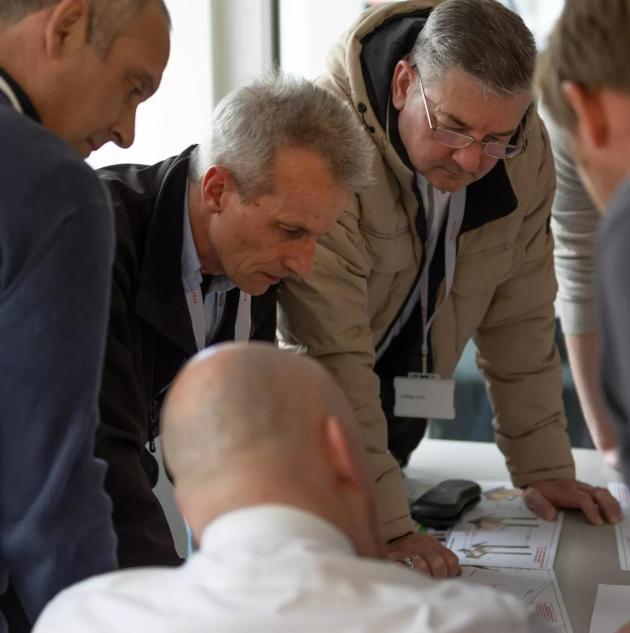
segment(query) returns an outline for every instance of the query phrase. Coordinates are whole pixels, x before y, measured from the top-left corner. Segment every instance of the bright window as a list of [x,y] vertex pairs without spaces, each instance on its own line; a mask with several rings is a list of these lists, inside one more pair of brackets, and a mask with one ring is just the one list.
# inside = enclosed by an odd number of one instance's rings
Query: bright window
[[212,39],[211,3],[206,0],[165,0],[172,18],[171,55],[159,90],[153,97],[139,107],[136,119],[136,134],[133,146],[125,151],[110,142],[87,159],[94,168],[119,163],[132,163],[151,164],[182,151],[190,144],[198,142],[207,129],[213,102]]

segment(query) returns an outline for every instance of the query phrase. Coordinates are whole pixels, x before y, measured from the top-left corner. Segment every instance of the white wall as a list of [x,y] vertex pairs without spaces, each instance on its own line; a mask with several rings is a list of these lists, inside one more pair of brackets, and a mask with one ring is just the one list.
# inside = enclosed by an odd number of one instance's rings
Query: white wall
[[154,96],[139,107],[136,122],[136,139],[131,148],[124,150],[110,143],[93,154],[88,161],[94,168],[123,162],[150,164],[180,152],[189,145],[200,141],[206,133],[214,104],[228,92],[272,67],[271,0],[165,0],[172,17],[171,53],[160,88]]
[[340,36],[359,16],[366,4],[364,0],[280,0],[280,48],[281,66],[285,71],[312,79],[316,77],[324,70],[327,53]]
[[212,8],[211,14],[214,61],[213,88],[216,102],[232,90],[244,84],[272,68],[272,0],[211,0]]
[[212,82],[212,49],[210,7],[210,0],[165,0],[172,17],[171,53],[159,91],[138,109],[136,124],[136,140],[130,149],[124,150],[110,143],[93,154],[87,161],[95,167],[124,162],[133,162],[150,164],[181,151],[190,144],[198,142],[206,130],[213,103]]
[[506,6],[520,15],[534,35],[538,48],[541,49],[545,47],[546,40],[555,23],[561,12],[564,5],[564,0],[499,0]]

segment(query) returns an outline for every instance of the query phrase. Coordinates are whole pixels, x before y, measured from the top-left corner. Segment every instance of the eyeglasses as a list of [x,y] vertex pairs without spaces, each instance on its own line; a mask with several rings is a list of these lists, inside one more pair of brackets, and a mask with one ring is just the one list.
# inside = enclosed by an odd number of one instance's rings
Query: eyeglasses
[[479,141],[471,136],[446,129],[438,126],[434,126],[431,117],[428,107],[427,101],[420,73],[416,65],[413,66],[417,73],[421,92],[429,126],[432,132],[432,139],[445,146],[457,149],[462,149],[467,147],[473,143],[479,143],[482,147],[483,152],[488,156],[497,159],[509,159],[518,155],[523,152],[524,148],[519,145],[505,144],[493,141]]

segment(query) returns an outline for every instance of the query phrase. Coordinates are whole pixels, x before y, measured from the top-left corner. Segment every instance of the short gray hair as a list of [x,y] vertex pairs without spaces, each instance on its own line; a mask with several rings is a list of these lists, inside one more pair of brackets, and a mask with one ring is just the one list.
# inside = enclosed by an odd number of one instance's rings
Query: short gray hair
[[229,169],[236,183],[241,198],[246,201],[274,190],[273,165],[277,151],[284,148],[304,148],[314,150],[325,160],[337,182],[351,191],[362,191],[373,184],[372,171],[373,148],[371,142],[351,108],[333,93],[306,80],[287,76],[280,73],[270,73],[229,94],[215,107],[209,136],[192,154],[189,175],[194,182],[200,182],[211,165],[222,165]]
[[[87,0],[90,12],[87,37],[89,42],[102,56],[106,56],[115,40],[124,33],[129,23],[150,3],[156,3],[164,13],[169,25],[171,24],[169,12],[163,0]],[[0,28],[15,24],[31,13],[37,12],[53,5],[58,4],[60,0],[0,0]]]
[[630,0],[607,0],[603,5],[589,0],[571,0],[566,3],[563,11],[549,39],[547,48],[541,56],[537,73],[537,88],[541,93],[543,104],[559,126],[572,131],[578,122],[575,113],[564,97],[562,85],[565,81],[573,82],[588,90],[597,90],[605,87],[624,92],[630,92]]
[[445,0],[433,9],[409,56],[410,62],[419,66],[427,83],[437,80],[449,69],[457,68],[475,78],[487,91],[500,96],[509,96],[531,89],[536,57],[536,45],[532,34],[519,16],[494,0]]

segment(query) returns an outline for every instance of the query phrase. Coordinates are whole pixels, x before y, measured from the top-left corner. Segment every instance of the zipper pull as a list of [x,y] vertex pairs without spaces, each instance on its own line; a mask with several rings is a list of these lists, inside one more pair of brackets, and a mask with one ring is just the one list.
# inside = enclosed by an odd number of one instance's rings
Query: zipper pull
[[153,400],[151,403],[149,413],[149,449],[152,454],[156,453],[156,449],[155,440],[156,433],[155,432],[157,424],[158,414],[157,412],[158,406],[157,400]]

